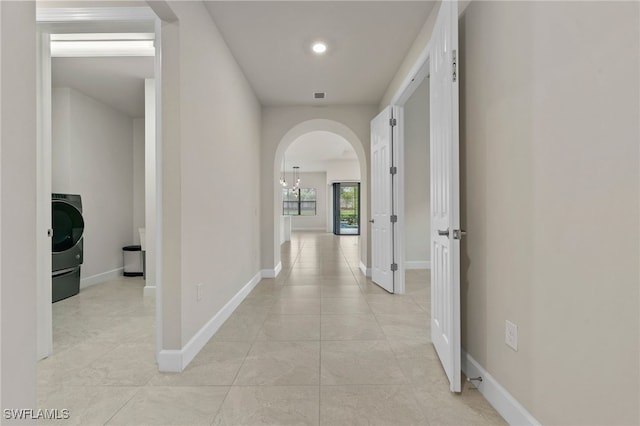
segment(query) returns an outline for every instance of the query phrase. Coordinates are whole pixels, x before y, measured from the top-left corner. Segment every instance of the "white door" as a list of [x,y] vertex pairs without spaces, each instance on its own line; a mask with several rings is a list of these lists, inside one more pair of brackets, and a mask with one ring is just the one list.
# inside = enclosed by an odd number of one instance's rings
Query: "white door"
[[431,41],[430,64],[431,164],[431,301],[431,332],[433,343],[450,382],[451,392],[461,392],[460,307],[460,255],[459,184],[458,83],[457,75],[458,23],[457,1],[442,1]]
[[393,212],[392,176],[390,172],[393,159],[393,142],[392,109],[389,105],[377,116],[371,122],[371,207],[372,213],[371,226],[372,268],[372,281],[389,292],[394,293],[394,273],[392,266],[394,259],[394,245],[393,226],[391,219]]

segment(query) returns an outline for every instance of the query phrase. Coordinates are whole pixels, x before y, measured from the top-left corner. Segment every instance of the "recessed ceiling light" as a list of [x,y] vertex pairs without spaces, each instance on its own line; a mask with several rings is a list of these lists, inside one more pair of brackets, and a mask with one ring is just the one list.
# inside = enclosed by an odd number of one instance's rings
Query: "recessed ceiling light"
[[327,45],[323,42],[314,42],[312,46],[312,51],[316,54],[320,55],[325,53],[327,49]]

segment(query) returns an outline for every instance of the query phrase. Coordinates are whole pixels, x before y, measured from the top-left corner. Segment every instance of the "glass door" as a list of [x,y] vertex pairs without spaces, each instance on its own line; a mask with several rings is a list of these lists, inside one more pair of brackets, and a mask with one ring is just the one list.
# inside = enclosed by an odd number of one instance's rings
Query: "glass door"
[[349,183],[345,182],[333,183],[333,189],[334,201],[333,205],[334,225],[334,234],[339,235],[360,235],[360,183],[354,182]]

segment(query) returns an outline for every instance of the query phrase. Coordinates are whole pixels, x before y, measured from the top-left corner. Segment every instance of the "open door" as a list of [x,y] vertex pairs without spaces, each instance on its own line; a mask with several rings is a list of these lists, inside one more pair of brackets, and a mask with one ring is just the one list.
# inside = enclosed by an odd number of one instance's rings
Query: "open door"
[[431,177],[431,332],[433,343],[450,382],[451,392],[461,392],[460,309],[460,240],[462,233],[459,220],[459,126],[457,62],[458,36],[458,17],[456,1],[443,1],[440,7],[431,42],[430,63]]
[[391,219],[395,218],[393,211],[393,175],[390,170],[393,165],[393,132],[394,124],[392,107],[388,106],[377,116],[371,122],[371,208],[372,212],[371,227],[372,269],[372,281],[391,293],[394,293],[394,271],[398,268],[394,262],[394,224]]
[[337,182],[332,184],[333,188],[333,230],[335,235],[360,235],[360,182]]

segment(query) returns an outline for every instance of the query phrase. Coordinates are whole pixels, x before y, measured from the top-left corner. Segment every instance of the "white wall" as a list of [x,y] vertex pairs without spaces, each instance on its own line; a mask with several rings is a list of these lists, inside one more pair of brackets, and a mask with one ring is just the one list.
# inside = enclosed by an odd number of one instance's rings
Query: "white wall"
[[301,188],[316,188],[316,216],[291,216],[291,230],[296,231],[325,230],[327,218],[327,176],[326,172],[311,172],[307,173],[300,173],[301,183]]
[[[164,349],[181,349],[259,272],[260,160],[260,106],[248,83],[203,4],[199,2],[171,1],[169,5],[177,17],[178,21],[162,24],[162,117],[163,253],[162,286],[163,314],[162,333]],[[202,301],[196,298],[196,284],[202,284]]]
[[52,188],[54,192],[56,188],[67,188],[71,186],[71,170],[72,166],[71,137],[71,128],[70,124],[71,110],[71,97],[69,88],[57,88],[52,90],[52,149],[51,153],[52,161]]
[[404,167],[400,172],[404,173],[405,191],[404,203],[405,225],[405,265],[409,268],[423,268],[429,265],[430,259],[430,166],[429,123],[429,80],[425,79],[416,89],[405,105],[404,110]]
[[139,228],[145,228],[145,118],[138,118],[133,120],[133,201],[133,213],[132,244],[140,244]]
[[[638,293],[639,255],[639,98],[640,5],[635,2],[471,2],[460,20],[461,107],[462,223],[469,233],[463,243],[463,346],[543,424],[639,424],[638,402],[640,398]],[[504,343],[505,318],[518,324],[519,352],[511,351]]]
[[356,182],[361,180],[360,172],[360,165],[358,160],[335,160],[326,162],[326,178],[327,184],[331,184],[335,182]]
[[[36,317],[36,258],[36,143],[36,42],[35,11],[34,2],[0,2],[0,272],[0,409],[36,408]],[[2,424],[19,423],[3,419]],[[37,232],[47,232],[42,228]]]
[[[130,117],[71,88],[54,88],[52,95],[53,110],[52,167],[52,192],[81,194],[85,224],[84,239],[84,260],[81,277],[86,279],[122,268],[122,247],[133,242],[133,122]],[[58,111],[59,104],[64,106]]]
[[[639,289],[639,137],[639,4],[635,2],[470,2],[459,20],[461,224],[469,232],[462,242],[462,342],[464,349],[542,424],[638,424],[640,392]],[[393,96],[421,49],[425,48],[433,25],[435,9],[388,90],[382,105]],[[518,352],[503,344],[506,319],[518,324]]]
[[[412,68],[423,52],[430,40],[431,36],[439,9],[441,0],[437,0],[423,26],[408,51],[400,66],[386,90],[384,95],[379,105],[379,110],[383,109],[390,104],[392,100],[403,84]],[[458,0],[459,8],[462,9],[467,4],[465,0]]]

